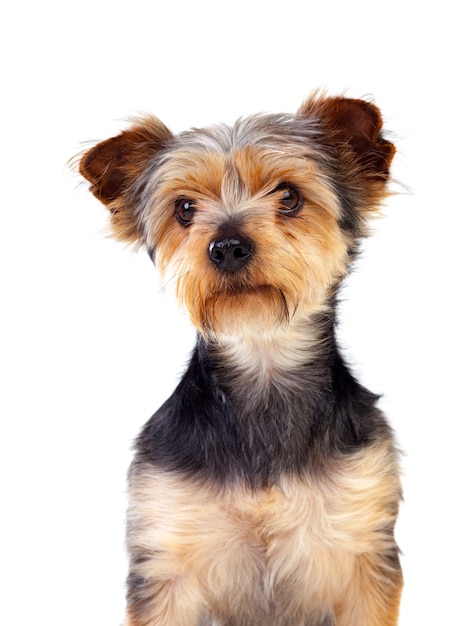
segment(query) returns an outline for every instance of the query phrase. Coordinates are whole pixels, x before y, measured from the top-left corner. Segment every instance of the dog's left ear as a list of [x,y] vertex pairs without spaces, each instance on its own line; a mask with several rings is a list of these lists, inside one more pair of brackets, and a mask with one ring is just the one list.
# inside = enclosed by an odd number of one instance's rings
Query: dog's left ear
[[379,110],[375,105],[363,100],[340,97],[311,96],[301,107],[298,112],[299,116],[316,118],[324,140],[329,142],[346,161],[353,161],[367,177],[376,181],[386,182],[389,176],[390,167],[395,151],[394,145],[382,137],[383,120]]
[[139,190],[136,183],[153,158],[162,151],[172,137],[170,130],[153,115],[139,119],[130,127],[117,136],[101,142],[83,154],[79,164],[79,173],[91,183],[90,190],[111,212],[111,225],[113,233],[117,239],[131,243],[142,240],[142,229],[136,207]]

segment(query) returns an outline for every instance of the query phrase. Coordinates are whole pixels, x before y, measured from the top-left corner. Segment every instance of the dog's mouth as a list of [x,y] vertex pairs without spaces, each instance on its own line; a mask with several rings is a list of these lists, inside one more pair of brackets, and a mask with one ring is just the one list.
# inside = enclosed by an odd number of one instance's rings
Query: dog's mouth
[[220,294],[231,297],[236,297],[249,295],[251,296],[263,293],[267,293],[273,290],[276,290],[277,288],[271,285],[267,284],[249,284],[239,283],[241,284],[231,285],[226,289],[220,291]]
[[215,301],[219,301],[224,305],[228,299],[231,305],[236,300],[241,300],[244,304],[246,299],[255,297],[267,299],[277,299],[287,305],[287,301],[283,290],[277,286],[265,283],[261,284],[248,284],[242,282],[234,284],[231,284],[223,288],[216,291],[211,291],[206,298],[207,303]]
[[248,329],[256,333],[274,326],[281,326],[288,323],[290,318],[293,314],[284,292],[279,288],[270,284],[248,285],[242,285],[228,288],[215,293],[208,294],[199,313],[200,321],[199,326],[209,332],[216,333],[235,333]]

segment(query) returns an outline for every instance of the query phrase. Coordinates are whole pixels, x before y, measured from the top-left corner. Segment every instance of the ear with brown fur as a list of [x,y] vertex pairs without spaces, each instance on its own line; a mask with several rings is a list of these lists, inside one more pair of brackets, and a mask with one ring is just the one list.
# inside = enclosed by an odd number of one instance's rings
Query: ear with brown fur
[[328,140],[347,157],[353,157],[354,162],[370,179],[386,182],[389,176],[389,170],[395,151],[394,145],[382,137],[382,117],[378,108],[372,104],[363,100],[338,97],[313,96],[304,102],[299,110],[298,114],[305,117],[316,117]]
[[148,116],[140,119],[132,126],[117,136],[99,143],[83,155],[79,164],[79,173],[91,183],[90,191],[110,209],[112,230],[117,239],[132,243],[141,239],[142,233],[134,208],[138,193],[136,183],[152,158],[162,151],[172,137],[172,133],[155,116]]

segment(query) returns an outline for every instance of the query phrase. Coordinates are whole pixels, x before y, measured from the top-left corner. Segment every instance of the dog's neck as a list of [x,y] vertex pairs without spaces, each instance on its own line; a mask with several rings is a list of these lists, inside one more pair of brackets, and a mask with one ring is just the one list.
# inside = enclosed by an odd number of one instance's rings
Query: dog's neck
[[302,386],[309,371],[309,365],[313,363],[312,370],[316,373],[315,364],[323,359],[319,358],[329,353],[329,344],[333,342],[333,326],[328,316],[321,315],[298,319],[293,319],[285,326],[279,326],[271,332],[261,333],[259,328],[251,330],[247,329],[241,333],[233,336],[220,337],[218,341],[207,344],[208,349],[215,358],[218,365],[220,379],[229,383],[232,388],[242,391],[248,389],[250,393],[255,393],[261,396],[268,391],[279,389],[295,390],[302,394]]
[[[176,390],[149,422],[141,435],[139,460],[156,464],[158,459],[166,468],[189,472],[194,476],[202,476],[219,484],[229,481],[244,482],[253,488],[269,486],[283,473],[308,470],[316,471],[327,462],[329,451],[347,451],[367,440],[376,414],[375,397],[357,384],[341,359],[335,343],[333,314],[331,310],[306,320],[295,321],[275,334],[260,335],[258,331],[212,341],[199,337],[188,368]],[[366,418],[362,423],[361,412],[365,412]]]
[[315,347],[319,340],[316,336],[316,327],[307,321],[302,321],[298,323],[293,323],[285,328],[279,328],[271,333],[261,334],[259,329],[240,335],[226,338],[219,347],[222,356],[229,363],[231,368],[235,369],[247,376],[249,375],[267,378],[272,378],[279,373],[300,367],[304,363],[309,361],[310,353],[315,351]]

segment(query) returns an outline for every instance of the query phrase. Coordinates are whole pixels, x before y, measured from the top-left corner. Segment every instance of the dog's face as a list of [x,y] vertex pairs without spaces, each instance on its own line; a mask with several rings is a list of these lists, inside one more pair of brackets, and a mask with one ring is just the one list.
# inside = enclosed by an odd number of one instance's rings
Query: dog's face
[[275,115],[257,116],[239,121],[232,127],[222,126],[174,135],[160,122],[151,116],[137,121],[129,130],[92,148],[81,158],[80,173],[92,183],[92,192],[110,208],[113,230],[118,239],[144,244],[153,253],[157,266],[167,283],[175,283],[179,301],[185,304],[194,325],[208,338],[268,332],[288,324],[291,319],[303,319],[323,309],[346,271],[358,238],[365,234],[365,220],[383,198],[394,147],[380,136],[382,124],[378,110],[367,102],[340,98],[311,97],[294,116]]
[[146,244],[157,249],[157,264],[163,274],[175,280],[179,300],[185,303],[193,322],[202,332],[220,335],[235,334],[238,329],[266,330],[278,324],[286,324],[291,316],[307,313],[325,301],[327,287],[345,272],[348,241],[339,226],[339,204],[331,184],[318,164],[308,157],[309,148],[301,135],[290,138],[286,127],[271,118],[258,118],[235,126],[234,130],[198,131],[180,137],[174,148],[160,157],[158,166],[148,181],[146,217]]

